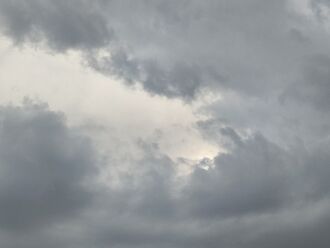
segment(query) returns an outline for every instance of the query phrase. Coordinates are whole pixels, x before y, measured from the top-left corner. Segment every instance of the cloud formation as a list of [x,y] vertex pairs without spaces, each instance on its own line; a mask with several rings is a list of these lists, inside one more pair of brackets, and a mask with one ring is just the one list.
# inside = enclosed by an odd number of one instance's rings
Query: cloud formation
[[[311,150],[298,146],[286,150],[269,141],[260,134],[244,139],[233,131],[221,130],[222,134],[233,140],[234,145],[229,154],[220,154],[212,161],[209,170],[198,166],[191,175],[183,179],[177,176],[176,171],[178,164],[160,151],[156,144],[152,145],[141,141],[139,145],[143,153],[140,159],[131,159],[130,170],[121,171],[119,184],[106,186],[95,182],[96,171],[100,164],[88,140],[77,130],[67,127],[63,115],[48,110],[44,105],[27,103],[21,107],[3,106],[0,111],[1,121],[1,160],[0,226],[1,246],[6,247],[127,247],[173,247],[177,248],[194,247],[276,247],[280,246],[307,247],[313,243],[325,248],[328,244],[327,238],[330,188],[328,180],[330,172],[328,165],[330,159],[328,151],[329,141]],[[115,172],[116,164],[109,164],[110,174]],[[308,241],[301,241],[305,236]]]
[[0,144],[1,184],[0,197],[0,228],[12,232],[17,231],[30,230],[62,220],[77,213],[92,200],[91,191],[83,183],[96,172],[96,165],[95,155],[88,140],[66,126],[63,116],[48,110],[45,106],[31,103],[27,103],[22,107],[5,106],[0,109],[0,120],[1,124],[0,133],[1,140]]
[[59,1],[43,1],[35,0],[27,2],[0,0],[1,11],[0,15],[4,32],[18,44],[29,42],[48,45],[53,50],[63,52],[72,49],[82,51],[90,65],[103,73],[115,75],[130,84],[139,82],[150,92],[171,97],[193,98],[206,88],[233,90],[255,95],[270,93],[290,83],[302,69],[301,64],[308,56],[320,53],[329,47],[326,42],[329,38],[322,30],[327,21],[320,12],[328,7],[323,1],[311,1],[310,16],[306,16],[293,1],[266,1],[254,0],[244,1],[208,0],[202,4],[198,1],[141,1],[137,3],[130,1],[89,1],[81,0]]
[[[95,135],[69,125],[63,114],[52,111],[47,106],[28,102],[19,107],[3,105],[0,109],[0,246],[7,248],[15,247],[126,248],[161,248],[222,247],[226,248],[329,247],[330,209],[330,137],[329,98],[330,94],[329,53],[330,3],[324,0],[297,1],[293,0],[236,0],[176,1],[172,0],[142,1],[73,0],[67,1],[31,0],[27,2],[15,0],[0,0],[0,31],[19,46],[35,46],[56,53],[78,51],[86,65],[110,77],[114,77],[130,85],[141,84],[147,92],[167,97],[183,99],[189,104],[210,93],[221,97],[210,102],[205,101],[195,112],[207,115],[196,124],[196,128],[208,143],[218,144],[219,152],[215,157],[198,160],[171,157],[159,146],[157,138],[142,137],[128,148],[119,140],[108,140],[100,145]],[[109,130],[95,124],[94,129]]]
[[329,212],[329,184],[327,179],[330,171],[328,167],[329,155],[325,146],[321,146],[312,151],[306,151],[304,147],[297,147],[285,151],[259,134],[244,141],[229,154],[224,155],[220,154],[213,160],[213,167],[207,170],[198,167],[187,179],[184,184],[177,181],[173,171],[175,163],[158,152],[156,147],[147,148],[144,159],[135,162],[136,167],[142,169],[134,171],[128,181],[137,183],[125,183],[120,191],[110,191],[111,197],[101,208],[109,206],[98,219],[91,213],[94,219],[88,223],[94,223],[91,228],[95,239],[93,245],[99,247],[113,246],[124,247],[252,247],[276,247],[281,246],[308,247],[313,243],[325,248],[328,243],[327,233],[329,222],[327,216]]

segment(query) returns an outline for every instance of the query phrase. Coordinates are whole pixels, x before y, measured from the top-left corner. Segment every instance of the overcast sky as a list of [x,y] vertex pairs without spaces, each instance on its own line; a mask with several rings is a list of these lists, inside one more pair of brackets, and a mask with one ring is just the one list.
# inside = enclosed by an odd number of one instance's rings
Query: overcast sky
[[329,248],[330,241],[330,0],[46,0],[0,0],[0,248],[295,248]]

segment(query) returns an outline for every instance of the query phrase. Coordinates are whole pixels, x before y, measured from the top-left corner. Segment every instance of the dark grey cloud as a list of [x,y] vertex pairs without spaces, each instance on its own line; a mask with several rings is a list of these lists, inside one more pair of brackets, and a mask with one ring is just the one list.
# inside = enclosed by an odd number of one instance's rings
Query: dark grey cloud
[[92,200],[91,189],[85,187],[84,183],[95,175],[96,165],[95,155],[88,140],[72,129],[68,128],[62,115],[50,111],[43,105],[28,103],[22,107],[1,107],[0,112],[0,218],[0,230],[17,231],[27,231],[40,228],[44,225],[48,226],[53,222],[69,218],[77,213]]
[[[3,32],[18,44],[30,43],[47,44],[51,49],[62,52],[72,49],[82,51],[90,66],[106,74],[116,75],[130,84],[140,82],[150,92],[171,97],[182,97],[190,100],[206,89],[234,90],[250,95],[258,96],[276,93],[295,79],[302,69],[300,63],[305,57],[329,49],[327,43],[329,37],[319,28],[314,26],[289,8],[290,0],[272,1],[251,0],[245,1],[207,0],[202,4],[198,1],[111,1],[91,1],[81,0],[59,1],[43,1],[35,0],[27,2],[1,0],[0,5],[0,17]],[[313,8],[316,17],[318,8]]]
[[330,95],[330,75],[329,73],[330,59],[327,55],[319,54],[312,57],[307,60],[302,73],[299,79],[285,90],[281,97],[283,102],[290,101],[297,101],[303,103],[308,103],[318,110],[329,111],[330,109],[330,103],[329,99]]
[[238,217],[243,214],[261,214],[265,211],[270,211],[278,209],[290,198],[289,182],[290,164],[295,165],[293,160],[289,156],[274,145],[266,141],[263,137],[258,136],[248,142],[240,145],[230,154],[218,156],[215,160],[215,168],[209,172],[202,169],[195,169],[192,180],[192,186],[188,189],[191,199],[188,204],[196,214],[212,218],[218,215],[223,217],[230,216]]
[[116,76],[129,85],[140,83],[151,93],[191,100],[204,91],[210,90],[223,94],[221,99],[199,109],[212,117],[196,124],[206,139],[216,143],[228,152],[197,161],[192,174],[184,178],[178,177],[176,169],[181,165],[164,154],[157,145],[142,141],[138,145],[143,154],[138,160],[128,156],[129,167],[119,172],[114,169],[123,166],[120,161],[111,160],[111,154],[107,154],[109,165],[105,169],[112,176],[116,174],[118,184],[91,186],[99,158],[89,142],[77,129],[68,127],[63,116],[39,105],[28,104],[21,107],[1,107],[0,115],[0,247],[38,247],[113,247],[126,248],[135,247],[178,248],[195,247],[256,248],[329,246],[330,177],[329,71],[328,1],[314,0],[309,1],[309,17],[301,11],[290,8],[291,1],[252,0],[162,1],[102,1],[73,0],[67,1],[32,0],[27,2],[0,0],[1,31],[19,45],[37,44],[57,52],[76,50],[81,52],[88,65],[105,74]]
[[33,1],[29,2],[11,1],[1,1],[1,19],[4,23],[4,32],[12,38],[16,44],[21,44],[25,42],[41,42],[45,40],[51,48],[57,50],[80,49],[90,49],[106,45],[112,36],[111,31],[108,29],[101,16],[99,16],[96,10],[98,7],[89,1]]
[[[325,139],[320,143],[312,148],[297,145],[288,149],[280,147],[260,134],[244,137],[233,128],[219,125],[218,132],[233,141],[229,144],[230,150],[227,154],[220,154],[212,161],[208,161],[209,170],[202,166],[205,161],[198,162],[192,174],[183,180],[176,175],[177,164],[161,152],[157,145],[140,140],[139,145],[144,154],[138,159],[131,159],[129,170],[121,170],[118,185],[107,185],[91,183],[95,175],[99,159],[86,138],[77,130],[67,126],[63,115],[50,111],[44,105],[27,103],[22,107],[5,106],[1,108],[0,153],[1,184],[0,197],[0,246],[5,247],[106,247],[172,247],[176,248],[197,247],[264,247],[269,248],[281,246],[288,247],[308,247],[312,243],[320,247],[325,247],[330,244],[328,238],[330,193],[329,174],[329,140]],[[116,166],[108,153],[111,164],[107,168],[111,174]]]
[[[301,146],[286,151],[258,134],[245,140],[230,153],[223,155],[219,154],[213,161],[213,167],[207,170],[198,167],[183,185],[177,182],[173,170],[174,162],[153,148],[148,150],[143,159],[135,162],[135,169],[124,180],[121,190],[112,189],[102,193],[104,197],[91,208],[85,218],[80,220],[75,224],[83,228],[82,235],[78,238],[83,246],[108,247],[173,247],[177,248],[194,247],[264,247],[268,248],[281,246],[288,247],[308,247],[312,243],[321,247],[329,245],[327,234],[329,223],[329,201],[330,185],[327,179],[330,171],[328,167],[329,156],[328,152],[329,142],[310,151]],[[303,242],[304,237],[309,240]]]
[[211,67],[205,68],[197,64],[179,63],[163,68],[157,59],[152,59],[140,61],[129,57],[122,49],[113,53],[110,57],[108,56],[97,58],[92,54],[90,52],[86,58],[90,66],[103,73],[110,75],[115,75],[129,85],[132,85],[138,82],[142,82],[144,89],[154,94],[164,95],[171,98],[174,97],[181,97],[188,100],[198,95],[205,86],[203,82],[207,82],[211,85],[215,86],[216,82],[220,82],[226,80]]

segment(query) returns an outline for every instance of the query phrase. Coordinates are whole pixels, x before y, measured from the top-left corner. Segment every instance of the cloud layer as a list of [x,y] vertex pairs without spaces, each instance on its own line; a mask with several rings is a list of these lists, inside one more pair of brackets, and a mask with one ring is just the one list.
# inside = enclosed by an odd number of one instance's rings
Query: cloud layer
[[135,3],[128,1],[92,1],[76,0],[55,2],[34,0],[28,3],[1,0],[0,5],[4,32],[18,44],[26,42],[45,44],[55,51],[64,51],[76,48],[85,54],[90,65],[103,73],[115,74],[128,83],[141,82],[145,89],[154,93],[174,97],[192,98],[205,88],[219,88],[240,91],[254,95],[275,90],[295,79],[307,57],[321,52],[327,45],[328,36],[322,31],[325,21],[321,22],[318,9],[328,8],[325,2],[312,1],[311,16],[307,16],[289,1],[262,1],[258,0],[240,1],[215,1],[209,0],[202,4],[198,1],[142,1]]
[[[330,76],[329,72],[330,4],[324,0],[295,1],[291,0],[272,0],[140,1],[73,0],[67,1],[32,0],[27,2],[0,0],[0,31],[18,47],[32,46],[56,53],[78,52],[85,66],[128,85],[141,85],[146,92],[173,99],[177,98],[192,107],[197,101],[201,106],[193,109],[196,115],[203,115],[195,125],[195,130],[210,144],[216,144],[220,152],[215,156],[201,159],[169,156],[159,143],[163,134],[161,128],[151,140],[136,130],[128,130],[141,139],[130,139],[131,147],[121,144],[120,133],[113,135],[103,133],[117,131],[98,126],[102,120],[88,120],[107,142],[102,143],[96,133],[70,125],[63,113],[55,112],[44,104],[27,101],[21,105],[5,105],[0,108],[0,246],[7,248],[33,247],[102,248],[108,247],[129,248],[133,247],[154,248],[222,247],[226,248],[329,247],[330,209],[330,133],[329,116]],[[184,127],[175,129],[173,136],[181,137]],[[209,102],[203,99],[209,95],[219,97]],[[172,151],[180,146],[172,142]],[[135,115],[143,115],[141,108]],[[161,115],[155,111],[149,115]],[[112,140],[106,137],[120,137]]]
[[24,108],[8,107],[2,107],[0,111],[1,119],[1,150],[1,159],[0,224],[2,229],[13,231],[21,231],[50,224],[54,221],[61,220],[73,215],[91,201],[92,195],[84,185],[84,180],[94,174],[97,166],[93,151],[87,139],[80,136],[66,126],[61,115],[49,111],[41,105],[32,105],[28,104]]
[[[301,247],[308,247],[314,243],[323,248],[329,244],[327,239],[330,185],[328,179],[330,172],[328,165],[330,159],[328,151],[329,141],[311,150],[299,145],[286,150],[267,140],[261,135],[252,136],[247,139],[240,139],[234,130],[220,132],[234,143],[229,154],[220,154],[208,163],[209,169],[202,167],[202,161],[190,175],[183,178],[177,176],[176,171],[179,165],[161,152],[158,147],[141,141],[139,145],[143,155],[138,159],[131,159],[130,163],[131,169],[119,172],[119,184],[105,185],[97,179],[97,171],[103,167],[88,140],[79,130],[67,127],[63,115],[50,111],[45,105],[26,103],[21,107],[3,106],[0,112],[1,126],[1,148],[0,159],[1,163],[0,222],[1,245],[5,247],[127,247],[225,247],[276,247],[280,246]],[[112,178],[116,171],[117,166],[113,160],[106,168]]]

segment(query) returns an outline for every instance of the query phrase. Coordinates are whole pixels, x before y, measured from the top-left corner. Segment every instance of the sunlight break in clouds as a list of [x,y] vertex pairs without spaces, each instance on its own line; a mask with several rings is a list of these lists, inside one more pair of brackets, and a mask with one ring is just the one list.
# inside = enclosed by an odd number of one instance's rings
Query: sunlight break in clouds
[[326,0],[178,0],[113,0],[0,0],[0,247],[9,248],[192,248],[286,248],[329,247],[330,213],[330,37],[329,24],[330,2]]

